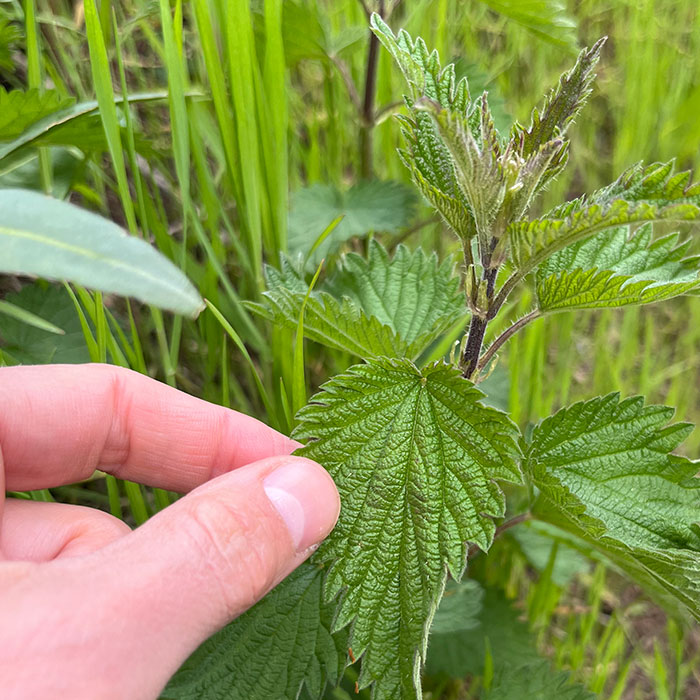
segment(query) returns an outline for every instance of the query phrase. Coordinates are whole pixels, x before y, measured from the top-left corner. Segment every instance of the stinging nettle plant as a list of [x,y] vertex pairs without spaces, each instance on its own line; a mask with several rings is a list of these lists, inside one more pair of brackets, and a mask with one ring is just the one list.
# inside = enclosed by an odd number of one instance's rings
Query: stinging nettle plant
[[[322,463],[332,474],[342,495],[342,513],[335,531],[312,557],[254,608],[203,645],[172,680],[164,696],[176,698],[321,698],[326,687],[336,685],[348,665],[359,662],[358,690],[369,686],[375,699],[418,698],[433,619],[448,582],[462,579],[471,556],[488,550],[497,534],[528,518],[558,527],[585,549],[608,560],[675,613],[700,620],[700,497],[697,462],[672,454],[693,427],[671,421],[674,409],[612,394],[571,405],[544,420],[525,438],[506,414],[485,404],[478,386],[504,342],[531,321],[548,313],[649,303],[700,291],[698,258],[686,256],[688,245],[676,234],[653,236],[655,222],[685,223],[700,220],[700,187],[671,163],[633,166],[606,188],[557,207],[541,218],[526,218],[534,199],[568,163],[567,130],[589,96],[603,39],[584,52],[532,115],[529,127],[516,123],[507,136],[496,131],[485,94],[473,99],[465,79],[456,82],[453,65],[441,68],[437,54],[402,30],[397,37],[376,13],[370,26],[408,80],[407,113],[399,118],[407,147],[399,153],[417,187],[461,241],[464,260],[459,277],[453,262],[398,246],[393,256],[373,240],[366,255],[345,254],[327,279],[309,287],[305,271],[286,259],[268,271],[264,303],[248,305],[268,320],[303,332],[307,338],[362,360],[326,383],[297,415],[296,438],[307,443],[299,452]],[[534,285],[534,308],[484,348],[485,331],[518,286],[531,278]],[[461,324],[466,330],[459,350],[446,361],[440,340]],[[513,483],[507,500],[499,482]],[[498,688],[492,687],[487,697],[498,699]]]

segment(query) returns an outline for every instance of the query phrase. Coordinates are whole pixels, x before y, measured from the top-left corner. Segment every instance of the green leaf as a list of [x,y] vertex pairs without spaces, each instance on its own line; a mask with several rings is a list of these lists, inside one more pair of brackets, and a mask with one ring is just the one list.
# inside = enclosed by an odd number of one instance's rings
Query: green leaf
[[[442,333],[464,314],[464,302],[452,261],[448,260],[440,264],[435,255],[426,256],[421,249],[412,253],[400,244],[392,258],[377,242],[371,241],[367,260],[354,253],[342,257],[333,277],[309,296],[304,317],[305,336],[324,345],[367,359],[380,356],[416,358]],[[281,269],[267,268],[266,273],[269,290],[264,293],[264,305],[246,304],[253,310],[274,322],[296,329],[307,286],[298,270],[287,260],[283,260]]]
[[333,231],[318,247],[310,258],[311,266],[315,268],[322,258],[335,251],[346,241],[356,236],[364,236],[371,232],[381,232],[396,233],[410,223],[414,217],[417,200],[412,189],[398,182],[386,181],[360,182],[343,192],[330,185],[316,185],[297,191],[292,197],[289,221],[288,246],[292,254],[300,253],[306,256],[319,236],[333,220],[342,214],[343,218]]
[[456,81],[454,64],[441,67],[437,51],[429,52],[420,36],[414,41],[406,31],[401,29],[397,37],[376,12],[369,20],[372,30],[395,60],[409,84],[410,95],[404,97],[412,114],[400,118],[408,148],[399,152],[417,187],[431,205],[435,207],[447,224],[463,239],[470,239],[475,233],[473,216],[465,199],[457,184],[451,157],[430,115],[414,108],[415,102],[421,98],[427,98],[444,108],[465,116],[471,104],[466,78]]
[[148,303],[188,315],[196,315],[203,306],[198,293],[182,272],[160,253],[142,240],[128,235],[117,225],[99,216],[68,204],[28,190],[0,190],[0,273],[36,275],[44,278],[70,281],[102,291],[134,297]]
[[594,700],[597,696],[581,685],[571,683],[569,673],[564,671],[552,671],[549,661],[543,660],[532,664],[503,666],[496,672],[491,688],[482,695],[483,700],[554,700]]
[[0,322],[0,336],[3,342],[3,353],[9,355],[18,363],[24,364],[71,363],[84,363],[90,361],[90,355],[85,343],[83,332],[73,302],[64,288],[43,283],[26,284],[19,292],[7,294],[5,300],[19,308],[42,318],[47,319],[65,331],[65,335],[59,335],[31,326],[9,317],[2,318]]
[[555,45],[569,49],[575,50],[577,44],[576,37],[576,22],[565,10],[559,0],[480,0],[487,6],[521,25],[537,37]]
[[433,619],[430,631],[431,637],[436,634],[448,634],[470,630],[477,628],[480,624],[479,617],[482,608],[483,590],[478,582],[470,579],[466,579],[460,583],[452,580],[447,583],[444,593]]
[[512,142],[518,145],[520,154],[525,158],[536,152],[541,146],[555,138],[562,137],[590,96],[595,75],[594,70],[598,62],[602,47],[607,39],[603,38],[596,42],[592,48],[581,51],[575,64],[570,70],[562,75],[558,85],[550,91],[541,107],[533,111],[529,129],[517,123],[513,127]]
[[356,657],[363,657],[359,687],[372,685],[375,699],[420,697],[420,671],[425,654],[428,629],[448,574],[460,578],[466,563],[466,542],[474,543],[486,551],[491,544],[495,529],[493,518],[504,514],[504,495],[493,479],[521,480],[516,463],[518,430],[504,414],[480,404],[481,393],[453,367],[438,362],[419,371],[410,361],[381,358],[366,365],[358,365],[329,381],[299,414],[295,438],[312,440],[300,453],[324,464],[338,483],[343,506],[338,526],[316,555],[316,561],[330,564],[325,590],[329,598],[341,594],[335,624],[337,630],[351,624],[351,645]]
[[[0,145],[0,162],[28,146],[45,145],[75,146],[88,149],[105,147],[105,137],[101,126],[97,101],[89,101],[69,106],[52,113],[31,124],[16,138],[8,143]],[[155,91],[129,95],[128,100],[129,104],[138,103],[147,103],[168,99],[167,91]],[[116,97],[115,102],[118,106],[125,101],[122,97]],[[198,95],[202,93],[194,92],[187,94]]]
[[692,430],[688,424],[668,424],[674,410],[661,406],[645,406],[641,396],[620,401],[616,393],[564,408],[534,429],[524,467],[541,493],[533,509],[537,516],[586,539],[620,566],[667,600],[670,596],[684,605],[700,620],[700,551],[700,537],[695,526],[700,512],[700,481],[694,478],[698,465],[670,454]]
[[464,313],[465,304],[458,277],[455,273],[453,260],[449,258],[440,263],[435,253],[427,255],[420,249],[413,252],[403,245],[398,245],[392,258],[377,241],[371,241],[366,259],[354,253],[343,256],[334,274],[324,288],[337,298],[349,298],[368,316],[374,317],[392,329],[409,347],[422,350],[440,334],[446,330]]
[[9,92],[0,85],[0,142],[10,141],[16,138],[21,134],[32,124],[55,112],[66,108],[73,104],[74,98],[63,95],[56,90],[49,90],[42,92],[37,88],[25,90],[13,90]]
[[[460,583],[448,583],[445,594],[436,613],[429,639],[426,673],[430,675],[447,675],[453,678],[463,678],[468,675],[477,676],[483,673],[487,657],[491,657],[494,669],[538,660],[535,641],[526,623],[521,620],[521,614],[501,592],[492,588],[474,588],[475,582],[467,580]],[[463,592],[458,599],[462,602],[462,609],[454,612],[454,616],[471,623],[476,618],[477,625],[443,632],[436,624],[444,605],[449,601],[448,592],[453,589],[461,591],[465,586],[468,593]]]
[[602,204],[589,204],[575,210],[559,218],[546,217],[542,219],[515,222],[508,227],[512,257],[523,276],[549,257],[563,248],[590,237],[599,232],[630,224],[661,221],[679,223],[698,221],[700,217],[700,206],[687,202],[658,205],[644,201],[630,202],[617,198],[611,202]]
[[678,235],[674,234],[652,241],[652,225],[646,223],[631,238],[627,227],[614,228],[561,250],[540,265],[536,275],[536,291],[539,307],[543,312],[581,308],[600,308],[649,303],[688,293],[699,286],[698,273],[700,266],[698,257],[684,257],[689,243],[678,245]]
[[[389,327],[380,323],[376,318],[368,317],[353,303],[347,298],[339,301],[326,292],[313,292],[306,304],[304,320],[304,333],[307,338],[324,345],[363,358],[371,358],[384,355],[395,357],[404,356],[410,349],[404,341]],[[264,293],[264,304],[245,302],[246,307],[274,323],[283,325],[291,329],[296,328],[305,293],[292,291],[285,288],[278,288]]]
[[[45,151],[51,167],[52,196],[58,199],[65,199],[70,191],[73,184],[84,170],[85,160],[80,154],[71,149],[59,147],[47,147]],[[39,162],[38,152],[26,149],[23,157],[18,157],[4,161],[3,166],[0,170],[0,189],[10,188],[38,190],[43,191]]]
[[323,603],[321,594],[323,570],[306,562],[250,610],[205,642],[184,664],[163,692],[164,697],[182,700],[205,700],[210,697],[231,700],[287,700],[298,697],[304,684],[313,698],[320,697],[326,685],[336,685],[345,667],[348,652],[347,633],[331,633],[334,606]]
[[65,333],[61,328],[19,306],[13,304],[4,300],[0,300],[0,313],[8,316],[30,326],[53,334],[64,335]]

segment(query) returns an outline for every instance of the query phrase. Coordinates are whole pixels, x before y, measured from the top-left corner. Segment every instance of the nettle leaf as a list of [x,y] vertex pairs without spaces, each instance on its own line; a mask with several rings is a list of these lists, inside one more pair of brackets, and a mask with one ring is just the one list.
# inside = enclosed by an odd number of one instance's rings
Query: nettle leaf
[[594,700],[597,696],[580,684],[572,684],[569,673],[565,671],[553,671],[548,660],[543,660],[536,663],[518,666],[517,664],[503,666],[496,672],[490,689],[483,694],[482,700],[542,700]]
[[[304,563],[253,608],[209,639],[194,652],[170,682],[162,695],[167,698],[202,700],[217,698],[229,700],[290,700],[298,697],[304,686],[315,699],[321,696],[327,684],[336,686],[347,662],[347,632],[331,633],[334,605],[324,603],[321,594],[323,571],[312,564]],[[245,664],[236,663],[244,658]]]
[[680,601],[700,620],[700,539],[695,524],[700,513],[700,481],[694,478],[698,465],[670,454],[691,431],[692,426],[683,423],[668,425],[674,410],[663,406],[645,406],[641,396],[620,401],[616,393],[564,408],[534,428],[524,467],[541,493],[533,510],[541,518],[581,536],[654,591]]
[[288,243],[290,252],[306,255],[327,226],[340,215],[344,217],[329,236],[317,248],[311,258],[314,267],[324,257],[337,250],[342,243],[356,236],[364,236],[371,232],[382,232],[395,233],[411,223],[416,209],[417,199],[413,189],[399,182],[387,181],[369,181],[356,184],[344,193],[331,185],[314,185],[296,192],[292,197],[289,219]]
[[[397,357],[407,355],[412,349],[414,355],[418,354],[388,326],[384,325],[375,318],[367,316],[349,299],[338,300],[326,292],[312,292],[306,303],[304,314],[304,335],[309,339],[335,349],[350,353],[360,358],[371,358],[383,355]],[[245,303],[246,307],[274,323],[283,325],[289,328],[296,328],[306,293],[292,291],[286,288],[278,288],[264,293],[265,304]]]
[[661,221],[679,223],[698,221],[700,217],[700,207],[690,202],[674,203],[660,206],[646,201],[632,202],[618,199],[604,204],[589,204],[559,218],[547,217],[531,221],[521,221],[511,224],[508,228],[512,258],[523,275],[560,250],[579,241],[587,239],[599,232],[630,224]]
[[462,238],[469,239],[475,234],[474,222],[469,206],[458,186],[450,154],[441,139],[431,116],[413,107],[420,98],[432,100],[444,108],[466,116],[471,103],[466,78],[456,81],[454,64],[441,67],[437,51],[429,52],[420,36],[414,41],[404,29],[396,36],[376,12],[369,20],[372,30],[397,63],[409,85],[410,94],[405,96],[411,115],[399,117],[408,150],[399,151],[402,160],[411,173],[413,181],[426,199],[441,215],[448,225]]
[[602,47],[606,40],[602,38],[590,49],[585,49],[580,53],[574,66],[561,76],[558,86],[550,91],[541,107],[533,111],[529,129],[516,122],[513,128],[512,141],[520,144],[520,153],[525,158],[536,152],[539,147],[555,138],[563,136],[590,96],[595,76],[594,70],[599,60]]
[[503,516],[505,499],[494,479],[521,480],[516,462],[518,430],[504,414],[479,403],[483,395],[453,367],[439,362],[419,370],[410,361],[381,358],[364,365],[358,365],[329,381],[300,413],[295,438],[312,440],[300,453],[324,464],[338,483],[343,506],[338,526],[316,555],[317,561],[330,564],[325,589],[329,598],[340,594],[335,629],[351,625],[351,645],[356,657],[363,656],[359,687],[372,685],[375,699],[420,698],[420,670],[425,656],[428,629],[444,588],[447,573],[459,580],[466,564],[467,541],[488,550],[496,530],[492,518]]
[[45,117],[53,113],[66,108],[75,102],[74,98],[65,96],[54,90],[40,92],[38,88],[32,88],[25,91],[19,90],[7,91],[0,85],[0,141],[11,141],[24,132],[26,128]]
[[391,258],[382,246],[375,241],[371,241],[366,259],[354,253],[343,256],[334,274],[324,287],[337,298],[349,298],[367,315],[375,318],[392,329],[410,346],[415,344],[422,349],[464,314],[464,298],[461,290],[459,277],[455,275],[454,262],[450,257],[440,263],[435,252],[428,256],[420,249],[413,252],[400,244]]
[[556,253],[538,267],[536,275],[536,293],[539,307],[543,312],[581,308],[602,308],[656,302],[687,293],[700,286],[698,276],[700,261],[699,257],[685,257],[689,243],[680,244],[678,235],[674,234],[652,241],[652,225],[646,224],[630,237],[628,226],[602,232],[587,240],[579,242]]
[[[464,313],[464,302],[452,261],[438,262],[436,255],[427,256],[422,250],[412,252],[400,244],[392,258],[377,242],[371,241],[367,260],[353,253],[342,257],[333,277],[310,295],[305,308],[304,334],[312,340],[366,359],[382,356],[416,358],[442,333],[452,326]],[[280,272],[271,268],[266,271],[269,290],[263,294],[264,304],[246,304],[251,309],[276,323],[296,328],[307,288],[299,272],[287,261]]]

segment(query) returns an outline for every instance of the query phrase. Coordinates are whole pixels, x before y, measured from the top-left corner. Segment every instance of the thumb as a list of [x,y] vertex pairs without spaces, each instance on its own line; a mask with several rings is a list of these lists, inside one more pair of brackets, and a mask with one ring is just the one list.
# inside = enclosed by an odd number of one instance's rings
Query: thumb
[[[72,613],[62,623],[64,643],[54,653],[76,653],[77,658],[62,659],[62,674],[90,670],[90,677],[103,684],[104,695],[93,693],[92,697],[154,698],[181,664],[206,638],[247,609],[307,558],[335,524],[339,511],[339,496],[330,475],[316,463],[303,458],[286,456],[266,459],[225,474],[197,488],[129,534],[89,556],[65,560],[61,567],[74,567],[77,571],[64,571],[60,579],[71,582]],[[77,649],[71,643],[71,634],[81,640]],[[85,615],[76,615],[76,604],[84,609]]]

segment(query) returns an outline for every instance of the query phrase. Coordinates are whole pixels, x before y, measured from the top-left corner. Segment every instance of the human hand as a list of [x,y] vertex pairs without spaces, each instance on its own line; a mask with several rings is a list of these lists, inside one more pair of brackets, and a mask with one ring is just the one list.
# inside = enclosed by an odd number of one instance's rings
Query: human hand
[[[334,526],[339,512],[339,497],[329,474],[313,461],[287,456],[299,445],[252,418],[197,399],[131,371],[104,365],[17,367],[0,369],[0,686],[4,700],[23,698],[120,699],[155,698],[188,655],[211,634],[247,609],[302,562]],[[189,494],[133,531],[123,522],[103,512],[86,507],[3,498],[5,491],[55,487],[88,478],[97,467],[120,478]]]

